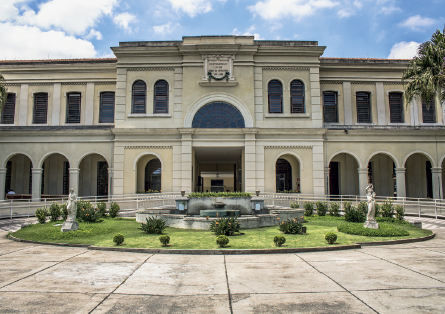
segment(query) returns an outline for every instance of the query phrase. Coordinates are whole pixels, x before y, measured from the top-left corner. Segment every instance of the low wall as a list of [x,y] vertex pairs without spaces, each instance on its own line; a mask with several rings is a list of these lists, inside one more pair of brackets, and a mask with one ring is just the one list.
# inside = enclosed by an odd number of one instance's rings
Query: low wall
[[234,198],[212,197],[205,197],[199,198],[193,197],[188,199],[188,207],[187,211],[188,215],[199,215],[201,210],[212,209],[216,209],[212,204],[215,202],[222,202],[227,205],[223,209],[232,210],[239,210],[241,215],[248,215],[252,214],[251,203],[251,197],[238,197]]

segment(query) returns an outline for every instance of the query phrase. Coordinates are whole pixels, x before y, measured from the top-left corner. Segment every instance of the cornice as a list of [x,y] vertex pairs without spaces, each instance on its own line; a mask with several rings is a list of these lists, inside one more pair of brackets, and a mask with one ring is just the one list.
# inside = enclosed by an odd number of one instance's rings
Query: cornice
[[265,149],[311,149],[314,147],[312,146],[304,146],[300,145],[284,146],[279,145],[277,146],[264,146]]
[[175,70],[174,67],[140,67],[136,68],[127,68],[127,71],[173,71]]
[[125,146],[124,149],[173,149],[173,146]]

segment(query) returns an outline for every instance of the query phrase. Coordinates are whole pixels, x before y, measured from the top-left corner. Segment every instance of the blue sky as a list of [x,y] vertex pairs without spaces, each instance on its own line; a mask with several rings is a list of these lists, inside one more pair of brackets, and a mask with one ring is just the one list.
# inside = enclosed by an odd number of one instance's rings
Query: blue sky
[[180,40],[184,36],[209,35],[254,35],[256,39],[275,40],[317,40],[321,46],[327,46],[324,57],[397,58],[410,58],[414,56],[418,44],[429,39],[435,30],[445,28],[445,0],[245,0],[127,0],[0,0],[0,59],[36,59],[114,57],[109,47],[116,46],[122,41]]

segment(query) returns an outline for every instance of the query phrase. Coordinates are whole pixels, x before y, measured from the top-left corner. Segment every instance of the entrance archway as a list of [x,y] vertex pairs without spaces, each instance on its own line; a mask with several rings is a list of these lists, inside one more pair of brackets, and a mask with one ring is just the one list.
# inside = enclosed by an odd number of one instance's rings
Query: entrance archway
[[406,173],[405,177],[406,183],[406,196],[414,198],[432,198],[433,196],[432,165],[431,161],[425,154],[419,153],[414,153],[407,158],[405,163]]
[[277,193],[282,192],[293,192],[298,193],[301,191],[300,178],[300,164],[298,159],[292,155],[288,154],[280,155],[275,164],[275,189]]
[[66,157],[59,153],[53,153],[46,157],[42,164],[42,171],[41,192],[42,198],[55,196],[68,195],[69,193],[69,175],[70,163]]
[[79,190],[78,192],[79,196],[108,196],[108,164],[105,158],[99,154],[95,153],[91,153],[83,157],[79,165]]
[[162,192],[162,161],[155,155],[151,154],[147,154],[139,158],[137,162],[136,171],[136,193],[153,192]]
[[3,191],[6,195],[9,192],[14,194],[7,195],[7,198],[30,198],[32,193],[32,170],[33,166],[32,162],[29,157],[23,154],[19,153],[10,157],[6,162],[5,190]]
[[359,165],[356,158],[352,155],[348,153],[339,153],[333,157],[330,161],[329,166],[329,195],[359,195],[359,182],[358,171]]
[[368,163],[368,181],[373,183],[375,193],[379,196],[393,197],[397,196],[396,175],[395,169],[396,167],[395,161],[388,155],[383,153],[378,153],[373,156]]

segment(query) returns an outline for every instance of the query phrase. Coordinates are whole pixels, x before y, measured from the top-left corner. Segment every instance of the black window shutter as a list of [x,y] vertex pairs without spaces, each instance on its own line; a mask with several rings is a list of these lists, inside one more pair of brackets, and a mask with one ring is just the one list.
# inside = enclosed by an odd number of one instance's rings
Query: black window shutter
[[168,83],[164,80],[159,80],[161,81],[156,82],[154,89],[154,113],[168,113],[168,96],[169,88]]
[[304,98],[305,95],[304,86],[303,82],[299,80],[295,80],[291,82],[291,113],[305,113]]
[[436,123],[435,103],[434,99],[431,99],[429,103],[429,108],[427,108],[427,103],[423,101],[422,104],[423,123]]
[[16,99],[16,95],[12,93],[8,93],[7,96],[6,101],[3,108],[1,119],[1,123],[4,124],[14,124],[15,105]]
[[99,123],[114,123],[115,100],[115,93],[113,92],[102,92],[100,95],[100,106],[99,119]]
[[358,92],[356,93],[357,113],[357,122],[360,123],[370,123],[372,122],[371,117],[370,94],[371,93],[364,92]]
[[393,93],[389,93],[389,97],[390,117],[390,122],[393,123],[402,123],[404,122],[403,111],[403,94],[401,93],[395,92]]
[[269,113],[281,113],[283,112],[282,107],[282,85],[280,81],[276,80],[271,80],[268,84],[268,95]]
[[132,113],[146,113],[146,85],[144,81],[140,80],[138,80],[133,84],[132,93]]
[[79,93],[69,93],[67,96],[67,106],[66,119],[66,123],[80,123],[81,100],[81,94]]
[[323,107],[324,123],[337,123],[338,121],[338,112],[337,97],[337,93],[335,92],[323,92]]
[[34,94],[34,110],[33,123],[36,124],[46,124],[47,122],[48,97],[48,93],[36,93],[38,94]]

